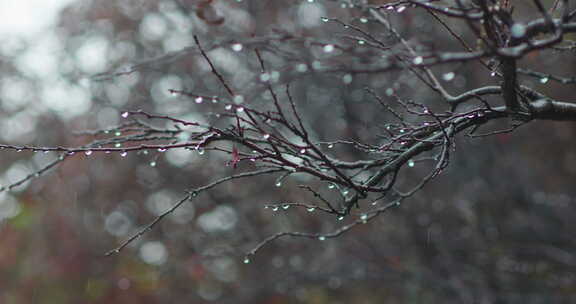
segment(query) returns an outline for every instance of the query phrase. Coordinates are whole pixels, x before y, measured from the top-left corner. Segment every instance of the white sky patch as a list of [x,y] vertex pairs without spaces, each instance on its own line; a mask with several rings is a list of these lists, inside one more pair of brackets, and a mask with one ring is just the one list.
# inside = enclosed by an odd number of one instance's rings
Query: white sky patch
[[0,0],[0,38],[13,37],[28,39],[36,35],[41,33],[56,22],[60,10],[76,0]]

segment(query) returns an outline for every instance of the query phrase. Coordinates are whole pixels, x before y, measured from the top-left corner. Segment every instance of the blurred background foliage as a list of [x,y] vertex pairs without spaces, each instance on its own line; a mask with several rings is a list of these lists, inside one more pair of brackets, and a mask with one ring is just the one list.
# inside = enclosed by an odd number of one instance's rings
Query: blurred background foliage
[[[155,154],[74,156],[44,176],[0,195],[0,303],[493,303],[568,303],[576,301],[576,187],[576,127],[573,123],[534,122],[512,133],[480,139],[460,138],[449,169],[407,204],[337,239],[314,241],[303,239],[280,240],[259,252],[249,265],[242,262],[243,253],[271,233],[290,230],[328,232],[348,221],[300,210],[273,211],[262,207],[271,202],[313,200],[296,186],[303,183],[328,190],[327,185],[295,175],[277,187],[274,177],[238,181],[220,186],[183,207],[118,255],[103,258],[103,254],[178,200],[186,190],[233,172],[223,155],[176,150]],[[383,73],[357,73],[353,71],[377,65],[381,56],[372,48],[356,44],[347,28],[320,19],[326,15],[361,27],[386,40],[386,31],[346,1],[241,1],[75,0],[51,5],[57,1],[30,1],[26,17],[11,13],[17,5],[0,10],[18,26],[32,21],[45,23],[19,32],[10,29],[0,35],[0,138],[3,143],[45,146],[79,146],[93,138],[75,132],[110,128],[120,123],[122,111],[139,109],[189,120],[219,123],[217,114],[224,106],[171,95],[168,89],[182,89],[209,96],[224,96],[224,91],[196,51],[192,35],[198,35],[229,84],[253,104],[269,102],[253,50],[259,47],[277,85],[290,81],[298,104],[318,138],[373,140],[382,124],[393,117],[378,109],[362,89],[368,85],[382,93],[392,87],[401,96],[442,110],[443,104],[409,73],[398,71]],[[457,43],[424,11],[409,8],[401,13],[390,12],[392,22],[410,43],[431,49],[460,49]],[[8,152],[0,157],[0,185],[9,185],[57,157],[54,153]],[[455,92],[499,82],[477,64],[436,66],[435,73],[455,73],[446,87]],[[574,54],[548,50],[529,54],[519,65],[568,77],[575,74]],[[560,101],[573,99],[574,86],[525,77],[521,81]],[[539,16],[523,1],[514,1],[519,21]],[[360,157],[357,151],[342,149],[334,153],[348,160]],[[465,24],[449,23],[466,36]],[[417,166],[406,176],[419,176]],[[333,43],[337,46],[332,52],[324,47]]]

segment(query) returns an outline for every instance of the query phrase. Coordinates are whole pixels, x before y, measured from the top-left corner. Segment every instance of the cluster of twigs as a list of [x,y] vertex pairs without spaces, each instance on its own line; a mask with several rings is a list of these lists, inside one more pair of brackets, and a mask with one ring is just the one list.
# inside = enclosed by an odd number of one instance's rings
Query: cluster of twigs
[[[365,88],[365,93],[395,119],[382,127],[381,142],[364,142],[349,140],[326,141],[315,137],[291,92],[289,79],[280,84],[268,81],[269,70],[259,48],[263,42],[255,38],[254,47],[247,43],[244,48],[252,51],[259,65],[263,87],[273,99],[268,109],[254,106],[247,97],[237,93],[218,70],[198,37],[194,37],[196,46],[190,49],[203,59],[228,95],[214,96],[182,90],[171,90],[172,94],[202,102],[211,101],[223,107],[219,117],[230,122],[228,126],[220,127],[139,110],[122,112],[125,122],[118,127],[85,133],[99,139],[81,147],[47,147],[0,145],[5,150],[61,153],[59,159],[21,180],[0,190],[8,190],[40,175],[75,154],[119,153],[122,157],[132,153],[154,153],[177,149],[226,153],[229,157],[228,165],[235,169],[241,162],[252,162],[257,170],[237,173],[188,191],[179,201],[108,254],[117,253],[148,231],[173,211],[202,192],[236,179],[275,174],[277,184],[294,173],[307,174],[340,191],[340,200],[328,199],[311,186],[302,185],[301,189],[312,194],[316,202],[274,204],[265,206],[274,210],[296,208],[321,211],[339,218],[354,216],[354,220],[329,233],[281,232],[266,238],[247,253],[245,262],[267,244],[281,237],[303,237],[321,240],[337,237],[358,225],[367,223],[416,193],[446,168],[455,149],[454,139],[457,134],[467,130],[469,136],[485,136],[509,131],[533,119],[576,120],[576,105],[553,100],[532,88],[518,84],[517,74],[539,78],[542,84],[550,80],[565,84],[573,84],[575,79],[517,68],[515,63],[530,52],[551,48],[560,51],[575,51],[574,43],[563,44],[564,34],[576,32],[576,10],[571,11],[568,0],[556,1],[549,10],[538,0],[531,1],[541,16],[527,23],[516,22],[512,5],[507,1],[479,0],[470,5],[457,0],[451,5],[425,0],[403,0],[382,5],[354,4],[356,8],[373,27],[390,34],[392,40],[384,40],[364,27],[329,18],[322,20],[344,26],[355,40],[363,41],[362,45],[388,59],[367,69],[327,67],[325,73],[381,73],[393,70],[408,70],[445,102],[445,111],[434,111],[422,103],[406,100],[391,88]],[[424,10],[436,19],[451,37],[462,45],[463,51],[420,51],[402,37],[393,25],[389,15],[411,10]],[[479,62],[501,81],[500,85],[479,87],[454,95],[446,90],[432,68],[438,65],[453,62],[463,63]],[[398,181],[403,169],[420,162],[430,163],[429,170],[408,189],[402,189]],[[334,146],[352,146],[369,157],[352,161],[338,159],[333,152]],[[480,126],[500,118],[512,118],[511,129],[481,134],[477,133]],[[475,46],[449,26],[445,19],[462,20],[479,44]],[[502,106],[490,106],[487,96],[502,96]],[[151,121],[169,122],[174,127],[164,128],[152,127]],[[333,48],[348,51],[345,45],[331,44]],[[461,110],[461,105],[473,102],[474,106]],[[278,41],[294,39],[287,34]],[[221,47],[220,43],[212,45],[209,50]],[[448,82],[454,74],[442,76]],[[138,64],[133,70],[144,67]]]

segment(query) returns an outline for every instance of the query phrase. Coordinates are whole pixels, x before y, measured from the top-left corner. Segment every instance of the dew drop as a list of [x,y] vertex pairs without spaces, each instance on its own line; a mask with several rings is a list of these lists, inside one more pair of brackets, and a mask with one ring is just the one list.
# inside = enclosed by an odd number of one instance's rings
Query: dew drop
[[345,196],[349,194],[349,191],[350,190],[346,189],[342,191],[342,195]]
[[448,81],[450,81],[454,79],[455,77],[455,73],[453,72],[448,72],[450,73],[446,73],[442,75],[443,80]]
[[330,19],[326,17],[322,17],[321,19],[323,22],[327,22],[331,20]]
[[89,150],[87,150],[86,152],[85,150],[85,155],[88,156],[92,155],[93,151]]
[[199,96],[195,98],[195,103],[200,104],[203,102],[203,97]]
[[218,101],[218,97],[214,96],[214,98],[213,96],[211,100],[212,102],[213,103],[217,103]]
[[287,205],[283,205],[282,207],[285,211],[286,210],[290,208],[290,205],[286,204]]
[[17,149],[16,152],[18,152],[18,153],[23,151],[23,149]]
[[328,185],[328,189],[333,189],[337,186],[335,184],[331,183]]
[[368,19],[363,17],[358,20],[362,23],[367,23],[368,21]]
[[128,153],[126,151],[122,151],[120,154],[121,157],[126,157]]
[[232,105],[226,105],[225,108],[227,110],[231,110],[232,109]]
[[337,219],[339,221],[341,221],[346,217],[342,216],[338,216]]
[[364,40],[359,39],[358,41],[357,39],[357,43],[360,45],[363,45],[367,42]]
[[491,77],[495,77],[497,75],[496,71],[492,71],[490,75]]
[[275,212],[279,210],[279,207],[275,206],[274,206],[270,209]]
[[116,136],[120,136],[123,134],[119,131],[117,131],[113,134]]
[[267,82],[269,81],[271,77],[269,73],[262,73],[259,78],[261,79],[259,80],[263,82]]
[[335,48],[334,45],[330,44],[328,44],[323,47],[323,51],[326,53],[330,53],[334,51]]
[[314,207],[308,207],[307,210],[309,212],[314,212],[316,208]]
[[121,143],[117,143],[113,146],[116,148],[118,148],[122,146],[122,144]]
[[396,10],[397,13],[402,13],[406,8],[406,6],[399,6]]
[[549,77],[543,77],[542,78],[541,77],[539,81],[541,84],[545,84],[549,81]]
[[152,161],[148,164],[152,167],[155,167],[157,165],[156,161]]
[[319,235],[318,240],[322,241],[326,240],[326,237],[324,236],[320,236]]
[[276,188],[277,187],[281,187],[282,186],[282,182],[280,181],[279,181],[275,183]]
[[422,56],[418,56],[413,59],[413,63],[416,65],[419,65],[423,63],[423,58]]
[[304,148],[299,151],[301,155],[302,154],[306,154],[307,150]]
[[249,258],[247,256],[245,259],[244,257],[243,263],[245,264],[249,264],[251,262]]
[[415,161],[413,160],[409,160],[407,164],[409,167],[414,167],[415,165]]
[[331,149],[335,146],[332,144],[330,144],[327,146],[329,150],[330,149]]
[[261,137],[265,140],[268,140],[270,138],[270,134],[265,134]]
[[243,107],[239,107],[235,110],[239,113],[241,113],[245,111],[245,108]]
[[368,217],[368,215],[366,214],[362,214],[360,218],[363,222],[366,222]]
[[158,150],[156,151],[161,152],[165,152],[168,150],[165,148],[158,148]]
[[385,92],[386,95],[388,96],[392,96],[394,93],[394,89],[392,88],[387,88]]
[[123,112],[121,115],[121,117],[125,118],[129,118],[127,117],[131,114],[128,112]]
[[205,154],[205,150],[200,148],[198,149],[197,150],[198,154],[200,155],[204,155]]
[[243,48],[243,45],[239,43],[236,43],[232,45],[232,50],[236,52],[240,52]]

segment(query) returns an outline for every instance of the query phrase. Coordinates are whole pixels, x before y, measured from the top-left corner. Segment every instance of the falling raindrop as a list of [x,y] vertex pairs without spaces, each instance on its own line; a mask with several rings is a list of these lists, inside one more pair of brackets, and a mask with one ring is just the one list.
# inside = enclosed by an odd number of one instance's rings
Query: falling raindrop
[[408,161],[408,166],[410,167],[414,167],[415,165],[415,161],[411,159]]
[[199,96],[195,98],[195,103],[200,104],[203,102],[203,97],[201,96]]
[[121,115],[121,117],[126,118],[131,114],[128,112],[123,112]]
[[316,208],[314,207],[308,207],[307,210],[309,212],[314,212]]

